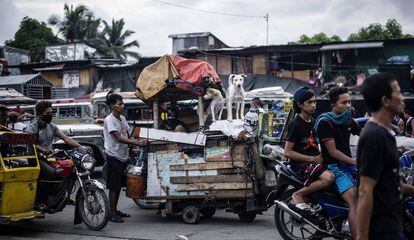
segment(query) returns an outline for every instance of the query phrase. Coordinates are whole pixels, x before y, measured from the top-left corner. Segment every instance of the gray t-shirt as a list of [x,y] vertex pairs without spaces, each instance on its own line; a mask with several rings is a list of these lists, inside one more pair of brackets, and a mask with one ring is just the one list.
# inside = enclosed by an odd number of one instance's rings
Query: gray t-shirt
[[103,134],[104,132],[104,141],[105,153],[110,156],[114,157],[123,162],[126,162],[128,159],[128,144],[122,143],[117,140],[111,133],[116,131],[120,133],[122,137],[128,138],[128,134],[129,126],[124,116],[120,115],[120,119],[116,118],[112,113],[106,117],[104,121]]
[[38,138],[37,143],[40,147],[48,149],[52,149],[53,147],[53,143],[56,136],[61,132],[57,126],[53,123],[51,123],[47,124],[45,128],[38,131],[39,120],[37,119],[36,119],[27,126],[26,131],[32,133],[37,133],[39,134]]

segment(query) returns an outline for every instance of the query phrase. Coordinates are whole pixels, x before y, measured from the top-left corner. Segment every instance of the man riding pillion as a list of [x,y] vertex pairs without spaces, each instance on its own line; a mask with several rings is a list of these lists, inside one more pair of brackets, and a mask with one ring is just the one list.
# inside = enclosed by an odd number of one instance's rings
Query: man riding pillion
[[327,171],[323,166],[318,144],[318,140],[314,131],[314,120],[312,117],[316,108],[316,100],[315,93],[308,88],[304,87],[296,90],[294,97],[294,101],[293,105],[296,115],[292,122],[288,125],[288,133],[284,152],[286,157],[291,160],[291,165],[293,169],[301,179],[305,181],[304,187],[293,193],[292,198],[296,205],[296,208],[303,210],[311,210],[311,207],[306,203],[305,198],[307,195],[327,187],[333,183],[334,177],[331,172]]
[[[31,133],[38,134],[37,145],[37,149],[42,153],[47,156],[48,155],[53,154],[53,144],[55,137],[59,137],[61,139],[67,144],[73,147],[80,147],[81,145],[60,131],[58,127],[52,122],[53,116],[52,103],[48,101],[39,101],[35,106],[37,118],[27,126],[26,131]],[[44,161],[40,161],[41,175],[54,176],[55,172],[55,169],[51,167],[46,163]]]
[[343,87],[338,87],[330,90],[329,96],[331,107],[331,111],[320,115],[316,121],[316,127],[317,135],[321,143],[323,163],[335,176],[335,182],[338,191],[349,207],[349,214],[348,216],[352,237],[356,239],[356,212],[357,206],[356,171],[356,160],[352,157],[350,147],[350,134],[359,135],[361,128],[352,118],[351,107],[351,99],[347,89]]

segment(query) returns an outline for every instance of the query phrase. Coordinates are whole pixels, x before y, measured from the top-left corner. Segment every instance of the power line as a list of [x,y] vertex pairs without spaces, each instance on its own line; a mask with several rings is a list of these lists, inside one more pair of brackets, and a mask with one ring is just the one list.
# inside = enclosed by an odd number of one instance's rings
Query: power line
[[266,18],[266,16],[265,15],[261,16],[255,15],[251,15],[235,14],[222,12],[210,10],[195,8],[179,4],[173,3],[168,2],[160,0],[152,0],[155,2],[171,6],[182,8],[190,10],[196,11],[213,14],[228,16],[236,17],[253,18]]
[[273,21],[270,21],[270,22],[272,26],[276,31],[280,33],[280,34],[285,40],[287,43],[289,41],[286,37],[282,32],[282,31],[279,30],[279,29]]

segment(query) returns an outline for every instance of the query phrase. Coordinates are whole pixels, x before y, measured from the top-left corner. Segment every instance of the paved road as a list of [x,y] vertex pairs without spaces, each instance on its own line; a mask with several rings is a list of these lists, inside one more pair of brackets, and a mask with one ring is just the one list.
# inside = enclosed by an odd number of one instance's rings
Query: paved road
[[[22,222],[9,225],[5,227],[0,227],[0,239],[16,239],[20,240],[33,239],[46,239],[75,240],[93,239],[95,240],[118,239],[138,239],[161,240],[167,239],[190,240],[231,240],[256,239],[258,240],[281,239],[274,226],[273,213],[273,208],[262,215],[259,215],[253,223],[242,223],[234,213],[227,213],[223,210],[218,210],[215,216],[210,219],[201,219],[200,224],[194,225],[183,224],[179,215],[163,218],[158,215],[156,210],[145,210],[141,209],[131,200],[125,197],[123,192],[120,202],[119,209],[133,215],[129,218],[125,218],[125,223],[115,223],[109,222],[107,226],[101,231],[90,231],[83,224],[74,226],[73,223],[74,206],[67,206],[63,212],[51,215],[46,215],[46,219],[38,219],[28,222]],[[186,238],[179,237],[181,235]]]

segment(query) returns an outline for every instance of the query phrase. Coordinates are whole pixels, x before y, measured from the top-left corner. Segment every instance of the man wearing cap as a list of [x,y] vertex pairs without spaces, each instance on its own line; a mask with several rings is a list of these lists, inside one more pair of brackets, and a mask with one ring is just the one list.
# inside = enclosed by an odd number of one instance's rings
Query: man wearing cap
[[315,93],[307,87],[296,89],[294,97],[293,107],[297,115],[288,126],[288,131],[285,148],[285,156],[291,160],[291,168],[296,172],[300,179],[304,181],[305,186],[292,194],[292,197],[296,207],[301,210],[312,210],[310,206],[306,203],[305,198],[308,195],[327,187],[333,183],[334,177],[332,173],[324,168],[322,164],[322,158],[320,154],[318,143],[319,142],[314,129],[314,120],[312,116],[316,109],[316,100]]

